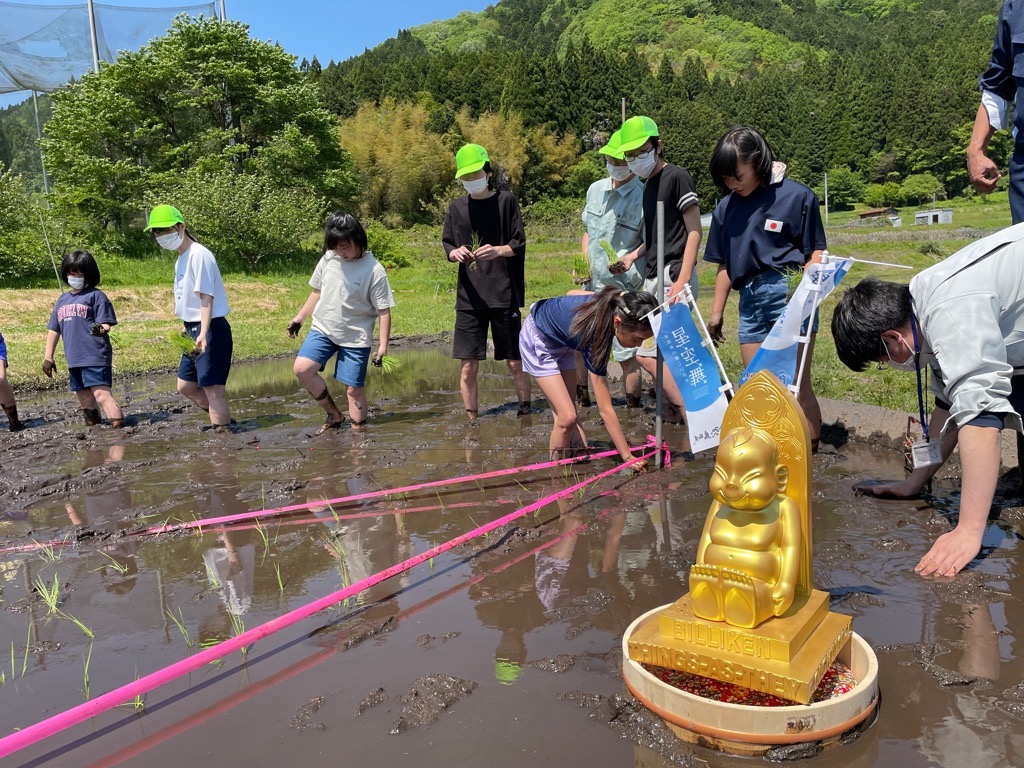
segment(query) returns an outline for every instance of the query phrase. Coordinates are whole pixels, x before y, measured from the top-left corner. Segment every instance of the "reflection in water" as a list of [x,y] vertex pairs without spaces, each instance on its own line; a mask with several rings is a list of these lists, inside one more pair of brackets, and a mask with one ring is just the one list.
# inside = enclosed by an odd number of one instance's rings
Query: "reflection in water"
[[[0,727],[8,733],[81,698],[85,637],[69,621],[49,617],[32,587],[35,577],[62,585],[62,608],[96,630],[90,673],[96,690],[107,690],[191,654],[200,644],[236,633],[235,618],[251,628],[454,537],[569,484],[558,472],[537,473],[328,505],[325,500],[530,463],[546,458],[548,417],[515,419],[514,409],[484,415],[473,428],[465,424],[455,365],[444,349],[395,349],[403,368],[371,384],[371,421],[364,433],[342,432],[314,440],[304,437],[319,415],[292,375],[290,358],[233,369],[229,393],[236,418],[251,427],[222,438],[198,431],[188,413],[141,424],[112,444],[100,433],[31,455],[41,485],[60,490],[33,494],[32,503],[1,510],[0,545],[68,535],[74,544],[52,563],[33,553],[1,562],[0,639],[15,643],[16,686],[0,685]],[[362,744],[369,763],[402,765],[414,749],[420,763],[472,762],[452,745],[487,754],[491,767],[521,765],[542,744],[551,757],[594,766],[669,766],[664,756],[633,744],[557,696],[571,689],[602,696],[623,691],[616,659],[621,633],[635,616],[680,597],[706,513],[710,459],[700,457],[644,478],[615,478],[520,521],[514,529],[467,545],[373,589],[281,638],[261,640],[245,665],[251,689],[230,674],[242,664],[235,653],[197,695],[150,694],[146,727],[167,727],[243,690],[253,694],[245,708],[218,707],[161,746],[141,741],[152,768],[202,761],[227,733],[239,732],[239,761],[320,760],[324,745],[317,734],[297,738],[288,723],[298,706],[324,695],[321,717],[332,740]],[[820,584],[833,594],[833,609],[855,616],[855,629],[880,649],[884,701],[879,721],[860,741],[815,757],[815,768],[958,766],[979,758],[996,765],[1024,764],[1017,707],[1024,664],[1013,651],[1023,619],[1014,517],[994,522],[986,536],[990,556],[950,586],[923,582],[911,572],[936,524],[925,505],[852,498],[850,480],[897,458],[850,444],[841,453],[815,458],[815,567]],[[481,684],[468,702],[457,702],[430,731],[386,739],[394,707],[373,707],[354,719],[363,698],[380,687],[395,701],[417,677],[439,671]],[[310,503],[294,515],[158,538],[126,536],[124,529]],[[82,744],[50,762],[85,764],[142,738],[130,728],[103,728],[128,716],[123,711],[100,725]],[[483,402],[513,402],[507,371],[487,361],[480,377]],[[689,763],[741,768],[746,762],[682,746]],[[647,434],[650,413],[632,408],[622,412],[628,434]],[[536,662],[564,655],[577,661],[570,671],[554,673]],[[573,470],[585,474],[610,465],[598,462]],[[593,408],[581,414],[598,432]]]

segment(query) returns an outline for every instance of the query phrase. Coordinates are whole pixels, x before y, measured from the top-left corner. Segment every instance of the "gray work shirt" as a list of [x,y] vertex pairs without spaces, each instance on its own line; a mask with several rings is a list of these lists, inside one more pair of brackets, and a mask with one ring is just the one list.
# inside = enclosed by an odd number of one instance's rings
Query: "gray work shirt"
[[582,216],[589,240],[588,252],[592,289],[596,292],[609,285],[614,285],[624,290],[637,290],[642,289],[645,259],[639,259],[624,274],[610,274],[608,256],[600,244],[600,240],[608,240],[620,258],[641,245],[643,228],[643,185],[635,175],[629,181],[617,188],[613,188],[611,178],[607,177],[594,183],[589,187]]
[[967,246],[940,263],[923,271],[911,280],[910,289],[914,310],[923,338],[921,349],[924,360],[934,355],[930,363],[934,376],[932,390],[950,405],[951,418],[960,428],[984,412],[1005,414],[1007,426],[1022,431],[1021,415],[1015,412],[1008,399],[1013,373],[1024,373],[1024,223],[1007,228]]

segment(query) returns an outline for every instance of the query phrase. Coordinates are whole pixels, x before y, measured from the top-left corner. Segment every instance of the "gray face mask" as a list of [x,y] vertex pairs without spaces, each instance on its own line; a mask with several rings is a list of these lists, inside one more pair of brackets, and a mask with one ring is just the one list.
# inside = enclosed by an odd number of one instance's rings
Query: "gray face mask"
[[892,368],[898,370],[912,372],[917,371],[919,364],[919,354],[912,349],[900,335],[901,344],[906,347],[911,354],[905,362],[895,362],[892,358],[887,345],[883,342],[883,346],[885,349],[888,360],[887,365]]

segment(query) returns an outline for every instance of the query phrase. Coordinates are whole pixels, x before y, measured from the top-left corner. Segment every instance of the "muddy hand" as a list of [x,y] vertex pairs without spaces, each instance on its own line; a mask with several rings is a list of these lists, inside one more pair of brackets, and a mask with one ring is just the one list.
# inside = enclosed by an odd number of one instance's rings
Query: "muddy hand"
[[609,265],[609,272],[614,275],[618,275],[623,274],[628,270],[628,266],[621,260],[619,260]]
[[51,360],[45,359],[42,365],[42,372],[49,378],[53,378],[53,373],[55,369],[55,363]]
[[915,567],[915,572],[922,576],[954,576],[964,568],[977,556],[981,549],[981,534],[972,534],[959,527],[940,536],[930,550]]
[[90,330],[90,334],[94,336],[103,336],[108,334],[109,330],[101,324],[96,323],[91,326]]
[[383,361],[384,355],[378,354],[380,353],[375,353],[371,358],[371,364],[375,367],[381,368],[383,365]]
[[725,341],[724,333],[723,332],[724,320],[721,318],[716,319],[712,318],[707,324],[708,333],[713,343],[717,346]]
[[301,321],[294,320],[288,323],[287,332],[290,338],[297,338],[297,337],[302,325]]

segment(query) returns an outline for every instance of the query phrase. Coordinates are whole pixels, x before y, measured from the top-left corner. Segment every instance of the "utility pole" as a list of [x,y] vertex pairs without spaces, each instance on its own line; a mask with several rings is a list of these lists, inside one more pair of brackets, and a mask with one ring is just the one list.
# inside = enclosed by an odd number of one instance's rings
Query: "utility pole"
[[828,212],[829,208],[828,191],[828,178],[827,171],[825,171],[824,176],[824,192],[825,214],[825,219],[824,223],[827,227],[828,223]]
[[626,122],[626,98],[622,96],[621,103],[621,109],[622,123]]

